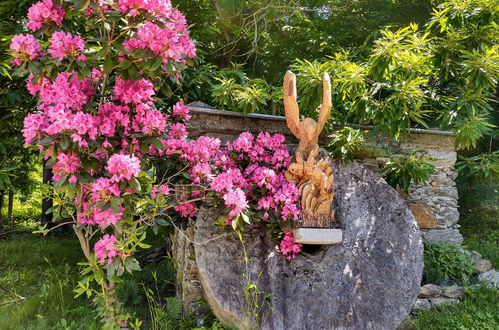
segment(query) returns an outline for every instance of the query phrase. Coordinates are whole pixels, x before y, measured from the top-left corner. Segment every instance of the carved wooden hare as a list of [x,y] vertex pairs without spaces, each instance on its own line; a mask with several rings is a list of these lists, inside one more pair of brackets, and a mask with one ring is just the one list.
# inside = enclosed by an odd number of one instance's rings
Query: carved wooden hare
[[316,158],[319,152],[318,140],[321,132],[328,118],[332,106],[331,101],[331,88],[329,75],[326,73],[323,79],[323,95],[322,104],[319,112],[318,121],[308,118],[300,120],[296,88],[296,77],[292,72],[288,71],[285,75],[284,80],[284,105],[287,124],[292,133],[299,139],[299,144],[295,153],[294,162],[290,164],[285,174],[287,179],[291,182],[295,183],[300,191],[302,212],[305,213],[306,220],[313,220],[314,216],[318,223],[325,219],[334,217],[331,207],[334,195],[332,189],[334,180],[332,170],[328,161],[322,160],[317,161]]

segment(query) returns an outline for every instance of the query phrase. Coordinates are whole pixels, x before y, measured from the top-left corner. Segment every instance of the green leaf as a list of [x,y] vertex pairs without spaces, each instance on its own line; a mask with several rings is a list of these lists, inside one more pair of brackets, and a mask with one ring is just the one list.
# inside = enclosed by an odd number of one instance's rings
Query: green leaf
[[70,143],[70,139],[69,136],[65,135],[61,137],[60,144],[62,149],[65,150],[69,147]]
[[130,179],[130,184],[132,187],[136,192],[140,192],[141,190],[141,185],[139,181],[135,178],[134,177],[131,181]]
[[157,138],[153,138],[152,140],[151,138],[151,143],[156,149],[160,150],[164,150],[165,148],[164,144]]
[[249,216],[245,213],[243,213],[245,212],[241,213],[241,216],[244,222],[248,223],[246,224],[251,224]]
[[166,226],[170,223],[164,219],[160,218],[161,219],[156,219],[156,223],[161,226]]
[[54,188],[58,189],[59,188],[63,186],[66,181],[68,177],[68,175],[63,175],[65,176],[62,176],[60,180],[54,182]]
[[111,56],[107,56],[104,62],[104,73],[108,75],[112,72],[113,68],[113,60]]

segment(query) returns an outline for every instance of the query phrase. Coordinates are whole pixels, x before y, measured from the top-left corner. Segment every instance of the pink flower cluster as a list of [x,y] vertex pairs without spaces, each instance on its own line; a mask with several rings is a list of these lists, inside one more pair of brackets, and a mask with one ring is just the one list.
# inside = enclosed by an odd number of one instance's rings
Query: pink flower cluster
[[115,182],[119,182],[125,180],[130,180],[134,177],[137,177],[141,170],[140,161],[137,157],[133,155],[119,154],[113,154],[109,159],[107,164],[106,169],[112,176],[111,181]]
[[169,186],[165,184],[165,185],[154,186],[151,190],[150,194],[151,198],[155,199],[158,195],[161,195],[166,196],[170,194],[170,188]]
[[163,134],[165,129],[166,125],[167,116],[163,114],[158,110],[154,109],[143,109],[136,113],[132,126],[135,132],[141,132],[147,135],[159,134]]
[[14,59],[13,63],[17,65],[22,65],[22,63],[29,60],[33,60],[44,55],[41,50],[40,45],[37,39],[33,35],[27,34],[21,34],[13,37],[11,41],[10,48],[13,52]]
[[282,239],[280,243],[280,252],[284,255],[285,255],[288,260],[292,260],[296,258],[296,254],[301,251],[302,244],[298,243],[295,243],[293,233],[289,231],[285,231]]
[[61,26],[65,15],[65,11],[62,5],[55,5],[52,0],[44,0],[36,3],[31,6],[28,11],[28,16],[29,20],[27,24],[28,28],[34,31],[38,30],[45,24],[55,23],[57,26]]
[[179,119],[187,121],[191,119],[191,117],[189,114],[189,108],[186,106],[185,105],[183,101],[179,101],[173,106],[173,110],[172,111],[174,116],[179,118]]
[[76,173],[81,166],[80,158],[73,152],[66,153],[59,151],[57,155],[57,161],[53,168],[53,172],[54,174],[52,180],[56,181],[60,180],[63,176],[71,175],[69,179],[69,183],[76,183],[77,179],[74,173]]
[[70,57],[76,59],[80,61],[86,61],[86,56],[82,54],[85,52],[85,43],[83,39],[79,36],[74,36],[70,33],[66,33],[59,31],[55,31],[52,35],[50,42],[50,46],[48,49],[48,53],[50,53],[54,59],[56,58],[62,61],[65,57]]
[[143,102],[151,102],[153,101],[152,97],[155,93],[153,84],[147,79],[143,79],[135,81],[133,80],[123,80],[117,76],[115,86],[113,91],[114,93],[115,99],[120,101],[126,104],[133,103],[137,104]]
[[94,252],[96,256],[100,261],[102,265],[106,264],[111,264],[114,260],[114,258],[121,255],[116,247],[118,243],[114,235],[105,234],[100,240],[95,243],[94,248]]
[[121,193],[118,184],[114,183],[108,178],[101,177],[95,181],[91,185],[91,192],[90,194],[92,203],[97,203],[102,200],[107,201],[111,199],[116,197],[120,197]]
[[[295,185],[288,182],[284,176],[283,171],[290,162],[290,157],[282,135],[271,135],[267,133],[260,133],[256,137],[250,133],[243,133],[234,141],[227,144],[227,150],[223,150],[218,139],[203,136],[193,141],[171,137],[163,142],[166,148],[165,155],[178,154],[180,159],[189,164],[188,171],[194,184],[207,185],[211,191],[215,191],[228,209],[228,225],[236,217],[249,209],[258,210],[264,219],[277,222],[297,221],[299,213],[299,193]],[[190,203],[177,205],[174,209],[185,217],[195,216],[195,207]],[[300,245],[290,245],[293,241],[288,234],[282,248],[287,256],[293,256],[285,247],[290,247],[298,253]],[[194,191],[191,196],[195,197],[200,192]]]
[[77,73],[73,72],[60,72],[52,83],[48,79],[44,79],[42,83],[36,86],[31,90],[38,91],[42,104],[39,109],[44,110],[52,106],[55,109],[66,109],[70,108],[76,110],[81,110],[83,106],[87,103],[90,97],[94,94],[91,82],[87,78],[79,79]]
[[169,0],[119,0],[118,3],[119,10],[124,13],[130,14],[130,16],[134,17],[140,13],[140,11],[145,11],[151,15],[158,16],[168,16],[172,10],[172,6]]
[[82,206],[83,211],[79,215],[79,224],[97,225],[101,228],[104,229],[111,225],[114,225],[120,221],[123,217],[123,208],[119,207],[120,211],[116,213],[111,209],[103,210],[95,205],[91,205],[89,202],[84,202]]
[[196,55],[196,51],[194,43],[189,36],[185,19],[179,11],[174,11],[171,17],[171,20],[164,23],[165,27],[161,27],[154,23],[146,21],[139,27],[136,36],[124,42],[125,48],[130,52],[136,49],[147,49],[156,55],[161,57],[164,63],[171,61],[185,62],[185,56],[192,58]]

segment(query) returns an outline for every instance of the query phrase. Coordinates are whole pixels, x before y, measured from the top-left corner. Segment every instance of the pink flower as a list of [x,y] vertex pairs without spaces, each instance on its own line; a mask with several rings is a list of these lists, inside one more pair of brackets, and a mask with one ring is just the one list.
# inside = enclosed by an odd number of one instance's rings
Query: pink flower
[[10,48],[13,52],[12,56],[16,57],[16,64],[20,65],[21,63],[29,60],[33,60],[44,55],[41,50],[38,40],[32,35],[28,34],[21,34],[13,37],[11,41]]
[[189,174],[194,178],[192,182],[197,184],[201,182],[201,180],[205,179],[209,180],[211,177],[212,168],[211,167],[208,163],[197,163],[189,170]]
[[170,132],[169,130],[169,135],[171,138],[178,139],[183,139],[188,136],[187,130],[184,124],[180,123],[176,123],[174,124],[170,124],[169,126]]
[[85,61],[86,59],[84,55],[82,55],[85,51],[85,44],[83,39],[79,36],[74,36],[70,33],[66,33],[59,31],[55,31],[52,35],[50,42],[50,46],[48,52],[53,56],[51,57],[56,58],[62,61],[66,56],[77,59],[81,61]]
[[239,188],[230,189],[227,193],[223,195],[223,198],[227,207],[232,207],[232,209],[229,213],[229,218],[232,218],[240,213],[247,208],[248,204],[245,194],[243,190]]
[[44,88],[51,83],[49,79],[45,77],[43,77],[35,83],[33,83],[33,81],[35,77],[32,73],[30,73],[27,80],[27,88],[30,93],[30,94],[35,95],[42,89]]
[[65,15],[65,11],[62,5],[54,5],[52,0],[44,0],[36,3],[31,6],[28,11],[28,18],[30,19],[26,26],[33,31],[36,31],[42,27],[42,25],[47,24],[54,23],[58,26],[61,26]]
[[140,172],[140,160],[133,155],[119,154],[113,154],[109,159],[107,164],[106,169],[112,176],[111,181],[116,182],[122,181],[123,179],[129,180],[133,177],[137,177]]
[[153,88],[153,84],[147,79],[133,80],[123,80],[117,76],[115,86],[113,91],[116,99],[126,104],[133,103],[149,102],[153,101],[152,97],[155,93]]
[[285,255],[288,260],[292,260],[296,258],[296,254],[301,251],[302,244],[294,242],[294,237],[292,232],[290,231],[286,231],[284,232],[284,236],[282,239],[280,243],[280,250],[283,255]]
[[238,152],[250,152],[253,147],[253,143],[254,137],[250,132],[245,132],[240,134],[236,140],[229,144],[229,150],[234,150]]
[[101,177],[91,184],[91,192],[90,196],[93,203],[96,203],[102,200],[109,200],[115,197],[119,197],[121,195],[120,190],[118,184],[114,183],[108,178]]
[[118,244],[116,239],[114,235],[105,234],[100,240],[95,243],[94,248],[94,252],[96,256],[100,261],[102,265],[106,264],[106,258],[107,260],[107,264],[111,264],[114,260],[114,258],[120,255],[119,251],[116,247]]
[[180,213],[182,217],[186,217],[186,218],[195,216],[196,211],[196,207],[194,203],[193,202],[185,203],[185,200],[179,200],[176,202],[180,204],[174,207],[175,211]]
[[42,138],[42,133],[48,125],[46,117],[41,114],[28,114],[24,120],[24,127],[22,130],[23,135],[25,139],[25,145],[29,145],[35,137]]
[[148,135],[157,134],[162,134],[166,127],[166,123],[167,117],[159,111],[155,109],[144,109],[146,110],[138,111],[136,115],[133,122],[132,127],[136,132],[141,132]]
[[136,37],[133,37],[123,43],[124,47],[130,52],[137,48],[144,49],[149,49],[152,53],[163,58],[163,62],[166,63],[172,60],[181,62],[185,62],[185,56],[193,58],[196,54],[194,42],[189,36],[186,23],[185,18],[179,11],[174,11],[167,22],[164,22],[163,27],[149,21],[145,21],[138,29]]
[[71,108],[77,110],[81,110],[83,106],[87,103],[89,99],[93,94],[92,84],[87,78],[79,79],[77,74],[73,72],[60,72],[53,83],[42,84],[40,91],[40,97],[43,104],[41,108],[42,110],[55,104],[57,109]]
[[120,11],[124,13],[128,13],[132,16],[136,16],[141,11],[147,12],[152,15],[159,16],[167,16],[172,10],[171,4],[169,0],[118,0],[118,7]]
[[185,106],[183,101],[178,101],[173,107],[173,115],[180,118],[180,119],[185,120],[187,121],[191,119],[191,117],[189,114],[189,108],[186,106]]
[[241,172],[238,168],[231,168],[226,171],[221,173],[214,178],[211,184],[211,189],[217,192],[226,192],[230,190],[233,186],[240,185],[247,185],[246,181]]
[[164,196],[168,195],[170,192],[170,188],[166,185],[159,185],[161,186],[154,187],[151,189],[151,193],[150,194],[153,199],[156,198],[157,194],[159,193],[163,195]]
[[57,155],[57,160],[56,164],[52,167],[53,175],[53,181],[59,181],[63,176],[72,174],[76,173],[81,166],[81,162],[77,155],[73,152],[66,153],[59,151]]

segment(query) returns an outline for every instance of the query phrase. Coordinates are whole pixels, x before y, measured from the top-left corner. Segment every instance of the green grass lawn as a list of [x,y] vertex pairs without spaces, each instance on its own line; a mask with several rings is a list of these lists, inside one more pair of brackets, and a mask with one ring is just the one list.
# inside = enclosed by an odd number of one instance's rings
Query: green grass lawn
[[[0,330],[21,329],[101,329],[100,323],[94,319],[95,315],[93,302],[83,296],[75,299],[73,290],[79,277],[79,263],[84,259],[78,243],[71,232],[65,234],[51,235],[45,238],[28,233],[0,239],[0,287],[10,293],[5,293],[0,290]],[[142,329],[196,329],[196,317],[182,317],[178,301],[173,297],[175,288],[173,267],[170,259],[166,258],[159,263],[145,266],[141,272],[136,272],[132,275],[128,274],[123,277],[123,283],[118,286],[117,293],[131,317],[131,321],[138,319],[143,321]],[[222,325],[212,316],[208,315],[205,324],[210,329],[223,329]],[[15,294],[27,298],[16,303],[3,304],[18,299]]]
[[74,299],[73,289],[79,276],[79,267],[77,263],[84,260],[77,241],[65,236],[58,237],[54,236],[46,238],[27,233],[6,239],[0,240],[0,287],[11,293],[0,292],[0,304],[11,301],[16,299],[15,293],[27,299],[17,303],[0,306],[0,329],[48,329],[62,327],[61,319],[74,320],[91,328],[98,328],[97,324],[93,319],[92,312],[93,308],[91,302],[83,298]]

